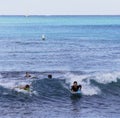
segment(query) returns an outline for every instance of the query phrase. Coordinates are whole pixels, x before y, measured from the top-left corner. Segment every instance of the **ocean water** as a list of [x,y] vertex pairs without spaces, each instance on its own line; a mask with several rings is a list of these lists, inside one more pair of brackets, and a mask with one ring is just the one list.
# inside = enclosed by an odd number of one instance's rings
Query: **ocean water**
[[[0,117],[3,118],[72,118],[120,118],[120,47],[120,16],[0,16]],[[82,85],[82,96],[74,96],[69,92],[70,87],[74,81],[78,81],[78,83]],[[24,85],[30,83],[32,91],[30,93],[20,90],[12,88],[19,86]],[[24,78],[25,72],[29,72],[33,77],[29,79]],[[47,74],[52,74],[53,79],[47,79]],[[41,36],[44,34],[46,39],[43,41]]]

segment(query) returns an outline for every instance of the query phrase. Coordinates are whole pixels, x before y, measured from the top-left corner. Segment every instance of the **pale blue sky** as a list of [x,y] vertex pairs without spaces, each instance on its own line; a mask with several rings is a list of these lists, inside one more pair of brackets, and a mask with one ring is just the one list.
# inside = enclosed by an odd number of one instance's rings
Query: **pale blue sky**
[[21,15],[19,14],[28,15],[120,15],[120,0],[0,0],[0,15],[8,15],[12,14],[13,15]]

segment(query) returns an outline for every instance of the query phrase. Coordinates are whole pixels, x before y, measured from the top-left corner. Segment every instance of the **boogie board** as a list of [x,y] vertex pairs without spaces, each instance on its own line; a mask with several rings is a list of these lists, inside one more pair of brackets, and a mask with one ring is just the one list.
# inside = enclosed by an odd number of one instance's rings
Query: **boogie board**
[[26,93],[24,94],[30,93],[31,95],[32,91],[30,89],[28,90],[21,89],[19,88],[15,88],[14,90],[19,93]]
[[82,95],[82,94],[81,90],[79,90],[75,92],[71,91],[70,91],[72,95]]

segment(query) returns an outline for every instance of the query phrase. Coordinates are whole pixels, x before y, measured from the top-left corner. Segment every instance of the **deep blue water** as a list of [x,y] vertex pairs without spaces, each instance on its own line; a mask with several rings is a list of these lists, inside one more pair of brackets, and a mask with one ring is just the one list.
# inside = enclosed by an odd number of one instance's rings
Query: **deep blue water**
[[[23,117],[38,118],[103,118],[116,118],[120,117],[120,79],[119,81],[120,75],[120,16],[27,16],[0,16],[0,108],[1,118],[19,118]],[[82,97],[72,96],[69,90],[70,87],[75,80],[82,85]],[[27,84],[31,84],[32,93],[27,93],[23,91],[19,90],[13,90],[14,86],[24,85]],[[25,73],[26,71],[30,72],[34,78],[28,79],[24,78]],[[51,80],[47,79],[47,74],[53,74],[53,79]],[[46,39],[44,40],[40,37],[44,34]]]

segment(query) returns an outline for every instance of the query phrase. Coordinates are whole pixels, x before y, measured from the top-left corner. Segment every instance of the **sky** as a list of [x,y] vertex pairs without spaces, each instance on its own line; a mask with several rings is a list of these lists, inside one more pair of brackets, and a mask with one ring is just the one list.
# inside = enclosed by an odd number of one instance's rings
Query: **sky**
[[120,15],[120,0],[0,0],[0,15]]

